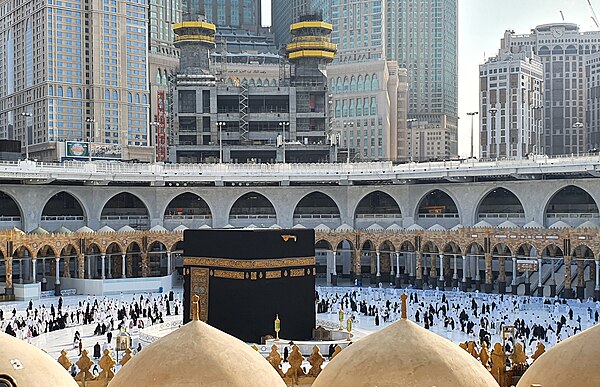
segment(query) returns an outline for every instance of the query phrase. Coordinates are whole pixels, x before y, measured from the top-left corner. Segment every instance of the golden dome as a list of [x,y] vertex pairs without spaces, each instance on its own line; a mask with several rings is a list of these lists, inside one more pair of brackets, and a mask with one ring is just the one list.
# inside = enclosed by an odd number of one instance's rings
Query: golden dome
[[272,366],[256,351],[241,341],[197,319],[197,313],[194,320],[150,345],[135,356],[118,372],[109,384],[110,387],[151,386],[231,386],[284,387],[285,383]]
[[489,371],[480,363],[457,345],[403,318],[385,328],[357,341],[342,351],[325,367],[315,381],[312,387],[361,386],[389,387],[394,386],[410,386],[427,387],[431,386],[458,387],[489,387],[498,385]]
[[540,356],[528,369],[519,381],[516,387],[529,386],[533,384],[540,384],[544,386],[575,386],[579,387],[600,386],[600,373],[598,369],[598,360],[600,356],[600,326],[595,326],[584,331],[563,341]]
[[68,372],[55,360],[43,351],[25,342],[7,334],[0,332],[0,386],[3,382],[9,386],[13,385],[20,386],[46,386],[77,387],[78,385]]

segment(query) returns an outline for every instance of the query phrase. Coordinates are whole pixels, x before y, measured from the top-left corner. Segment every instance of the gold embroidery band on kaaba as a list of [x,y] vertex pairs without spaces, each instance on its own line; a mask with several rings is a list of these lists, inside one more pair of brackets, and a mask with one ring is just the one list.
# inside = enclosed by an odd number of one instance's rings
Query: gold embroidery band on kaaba
[[220,258],[194,257],[188,257],[184,259],[184,266],[204,266],[218,268],[247,269],[261,269],[286,268],[302,266],[312,266],[316,265],[316,261],[315,257],[308,257],[267,259],[251,260],[240,260]]
[[[199,300],[198,304],[200,313],[199,317],[201,321],[208,322],[208,312],[209,290],[209,268],[199,268],[195,267],[191,268],[190,279],[191,284],[190,289],[191,294],[195,294],[199,296]],[[191,315],[193,308],[190,308],[190,319]]]

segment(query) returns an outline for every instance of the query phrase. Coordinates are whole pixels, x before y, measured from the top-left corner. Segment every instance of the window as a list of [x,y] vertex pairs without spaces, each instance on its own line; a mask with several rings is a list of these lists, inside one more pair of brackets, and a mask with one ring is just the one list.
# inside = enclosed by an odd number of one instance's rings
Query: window
[[193,90],[178,90],[178,109],[180,113],[196,113],[196,92]]

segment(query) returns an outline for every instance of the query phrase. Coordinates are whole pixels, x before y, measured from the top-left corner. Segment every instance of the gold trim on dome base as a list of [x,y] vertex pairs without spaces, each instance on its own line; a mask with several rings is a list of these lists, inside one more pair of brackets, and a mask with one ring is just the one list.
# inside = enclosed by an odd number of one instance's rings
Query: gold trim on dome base
[[316,261],[315,257],[286,258],[282,259],[243,260],[228,259],[222,258],[192,257],[188,257],[184,259],[184,266],[205,266],[217,268],[252,269],[263,269],[285,268],[297,266],[312,266],[316,265]]

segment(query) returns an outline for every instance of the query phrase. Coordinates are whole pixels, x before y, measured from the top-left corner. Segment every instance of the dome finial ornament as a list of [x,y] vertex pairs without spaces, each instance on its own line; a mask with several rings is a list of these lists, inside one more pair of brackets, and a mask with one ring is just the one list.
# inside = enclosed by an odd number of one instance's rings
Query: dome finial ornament
[[407,298],[408,298],[406,294],[403,294],[400,296],[401,300],[401,318],[405,320],[407,319],[407,304],[406,302]]
[[200,314],[199,305],[199,301],[200,297],[196,294],[195,293],[192,297],[192,320],[194,321],[198,321],[199,319],[199,312]]

